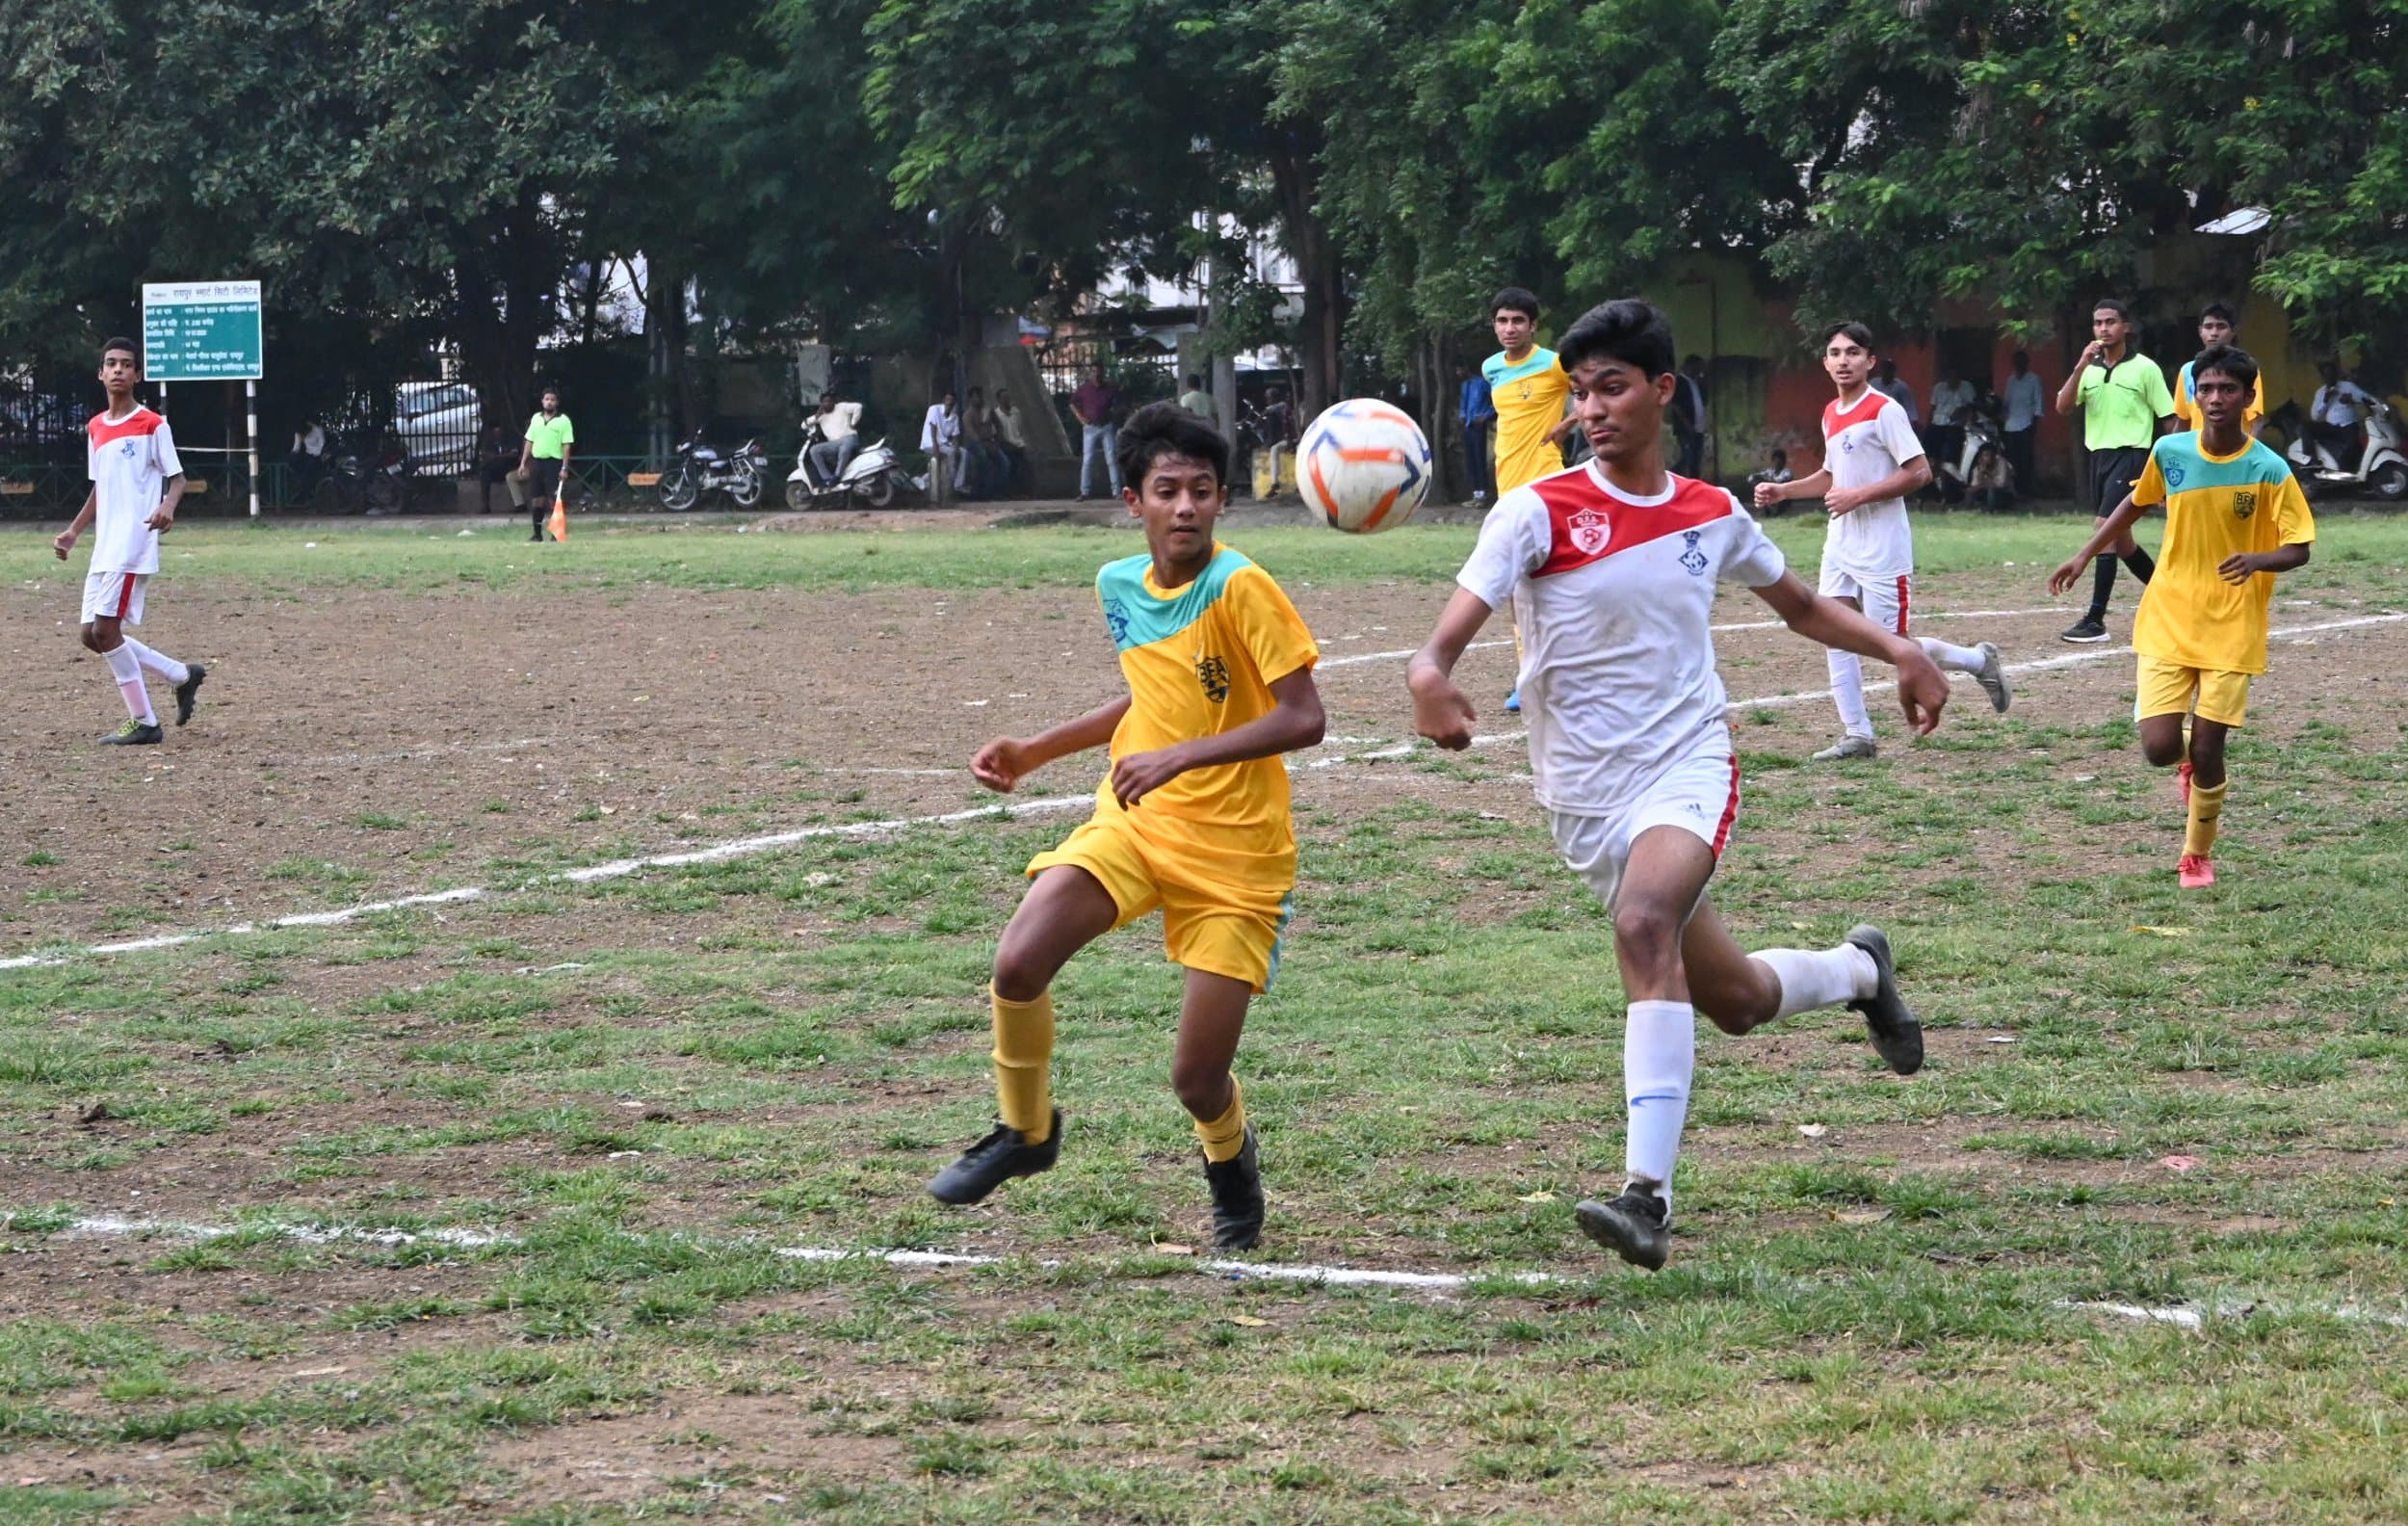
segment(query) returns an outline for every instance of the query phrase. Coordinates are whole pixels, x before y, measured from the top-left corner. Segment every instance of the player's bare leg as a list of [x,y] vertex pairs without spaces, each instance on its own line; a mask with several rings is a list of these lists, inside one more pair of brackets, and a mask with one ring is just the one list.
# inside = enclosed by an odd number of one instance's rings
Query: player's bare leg
[[928,1184],[929,1192],[943,1202],[977,1203],[1008,1178],[1036,1174],[1053,1167],[1060,1150],[1060,1115],[1050,1103],[1049,1073],[1054,1029],[1049,987],[1069,959],[1118,922],[1118,906],[1098,880],[1076,865],[1057,865],[1042,872],[1032,884],[1000,941],[993,967],[991,995],[1000,1122]]
[[[2184,852],[2178,863],[2178,883],[2185,889],[2208,888],[2216,881],[2212,858],[2228,784],[2225,754],[2230,725],[2202,717],[2167,714],[2144,718],[2139,725],[2144,755],[2155,766],[2175,765],[2185,772],[2186,838]],[[2185,720],[2191,722],[2187,739],[2183,732]]]
[[1626,861],[1614,900],[1614,941],[1628,1002],[1624,1050],[1626,1109],[1626,1181],[1620,1194],[1610,1200],[1584,1200],[1575,1207],[1576,1222],[1590,1239],[1648,1271],[1662,1267],[1668,1254],[1672,1173],[1687,1112],[1695,1055],[1694,1009],[1683,954],[1684,934],[1715,865],[1706,842],[1680,828],[1661,827],[1640,833]]
[[1258,1242],[1265,1213],[1255,1133],[1245,1117],[1242,1092],[1231,1069],[1253,991],[1248,982],[1192,967],[1186,971],[1184,998],[1170,1074],[1174,1091],[1193,1120],[1205,1156],[1205,1172],[1214,1206],[1215,1250],[1249,1250]]

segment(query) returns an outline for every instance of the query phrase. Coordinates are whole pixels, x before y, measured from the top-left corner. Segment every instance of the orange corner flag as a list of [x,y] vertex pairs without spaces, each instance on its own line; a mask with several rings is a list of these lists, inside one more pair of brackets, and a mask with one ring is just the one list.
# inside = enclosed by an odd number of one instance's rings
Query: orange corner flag
[[563,543],[568,539],[567,519],[563,488],[557,496],[547,523],[547,532],[556,542]]

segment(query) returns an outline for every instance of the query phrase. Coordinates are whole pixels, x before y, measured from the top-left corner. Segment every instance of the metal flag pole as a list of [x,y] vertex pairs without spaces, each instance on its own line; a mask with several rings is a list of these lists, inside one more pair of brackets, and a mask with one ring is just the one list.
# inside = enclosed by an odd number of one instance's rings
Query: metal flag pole
[[255,519],[260,515],[260,471],[259,435],[255,379],[246,379],[245,383],[249,435],[249,516]]

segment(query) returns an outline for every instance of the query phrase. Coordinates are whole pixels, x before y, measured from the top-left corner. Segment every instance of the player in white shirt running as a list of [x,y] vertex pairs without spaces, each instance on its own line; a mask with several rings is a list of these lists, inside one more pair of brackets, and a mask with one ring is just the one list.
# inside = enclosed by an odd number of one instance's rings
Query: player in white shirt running
[[[1857,609],[1882,628],[1903,637],[1908,629],[1913,567],[1912,537],[1904,498],[1931,481],[1931,466],[1903,407],[1870,383],[1876,355],[1870,330],[1860,323],[1840,323],[1825,331],[1821,360],[1838,392],[1823,413],[1824,466],[1816,474],[1785,484],[1760,483],[1752,495],[1758,509],[1788,499],[1821,497],[1829,516],[1818,591]],[[1829,682],[1845,733],[1837,743],[1813,754],[1815,761],[1875,757],[1878,749],[1864,694],[1861,662],[1856,652],[1835,647],[1827,653]],[[2011,701],[2000,649],[1988,642],[1970,648],[1924,637],[1920,646],[1940,668],[1972,673],[2002,714]]]
[[1626,1185],[1617,1197],[1575,1208],[1583,1231],[1632,1263],[1655,1270],[1668,1255],[1671,1178],[1695,1065],[1695,1013],[1734,1035],[1800,1012],[1844,1003],[1865,1014],[1876,1051],[1900,1075],[1922,1066],[1921,1026],[1898,993],[1887,936],[1861,926],[1831,950],[1740,950],[1705,893],[1739,811],[1739,773],[1709,626],[1717,582],[1727,578],[1750,588],[1801,637],[1895,663],[1905,719],[1920,733],[1938,724],[1948,682],[1920,647],[1806,588],[1729,491],[1667,472],[1660,435],[1675,382],[1673,334],[1662,314],[1645,302],[1624,299],[1591,309],[1557,341],[1579,426],[1596,453],[1592,460],[1506,493],[1487,516],[1455,592],[1407,672],[1418,732],[1447,750],[1468,747],[1476,716],[1450,674],[1490,613],[1511,602],[1526,644],[1521,687],[1536,795],[1565,863],[1610,908],[1625,995]]
[[186,484],[169,425],[163,417],[136,403],[132,392],[142,377],[139,351],[130,339],[111,338],[104,345],[99,377],[107,396],[107,408],[88,423],[88,474],[92,487],[71,526],[54,539],[54,551],[64,562],[87,529],[97,525],[83,595],[80,635],[84,646],[105,657],[131,717],[119,730],[100,739],[112,745],[156,745],[164,735],[143,676],[144,669],[159,674],[174,687],[179,726],[190,720],[207,669],[170,658],[124,634],[123,626],[142,624],[147,582],[157,569],[159,536],[170,528]]

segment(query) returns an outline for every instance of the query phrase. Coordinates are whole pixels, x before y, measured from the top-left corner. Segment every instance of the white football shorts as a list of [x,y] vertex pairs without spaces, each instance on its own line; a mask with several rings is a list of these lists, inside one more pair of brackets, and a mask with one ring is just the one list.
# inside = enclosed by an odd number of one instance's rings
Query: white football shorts
[[1610,909],[1613,905],[1632,845],[1646,831],[1659,827],[1674,827],[1690,832],[1706,843],[1717,860],[1729,838],[1740,805],[1740,775],[1735,754],[1718,750],[1699,752],[1663,770],[1625,809],[1613,815],[1580,815],[1550,811],[1551,833],[1567,866],[1584,881]]
[[114,618],[126,624],[138,625],[142,622],[148,574],[120,571],[95,571],[88,574],[83,594],[81,621],[88,623],[97,618]]

